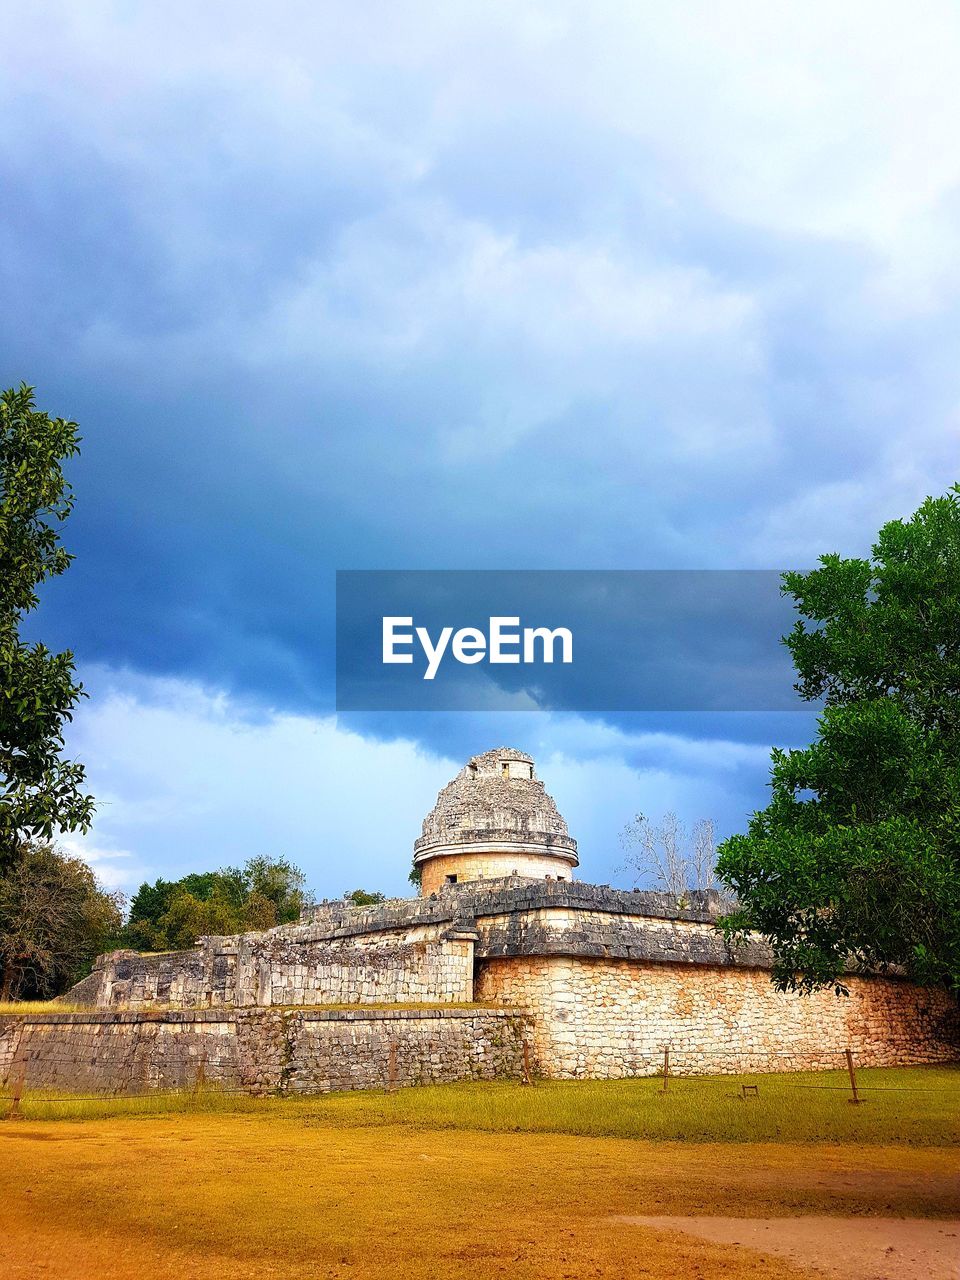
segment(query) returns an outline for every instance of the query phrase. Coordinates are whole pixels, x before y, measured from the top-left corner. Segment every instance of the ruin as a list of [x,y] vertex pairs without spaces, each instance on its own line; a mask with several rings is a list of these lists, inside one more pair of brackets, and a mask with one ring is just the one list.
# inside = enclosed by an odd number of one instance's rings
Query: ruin
[[309,907],[297,924],[230,937],[205,937],[192,950],[152,955],[123,951],[100,957],[92,973],[65,998],[89,1011],[5,1017],[0,1024],[0,1078],[19,1073],[29,1085],[129,1089],[183,1086],[197,1076],[255,1092],[307,1092],[537,1073],[554,1078],[613,1078],[656,1073],[668,1048],[675,1070],[700,1073],[835,1068],[849,1046],[861,1065],[900,1065],[957,1059],[960,1044],[956,1005],[945,992],[918,988],[892,975],[850,975],[847,998],[826,990],[807,997],[780,992],[770,983],[771,954],[761,939],[733,951],[716,928],[719,900],[711,893],[691,892],[680,900],[660,892],[614,889],[573,880],[578,848],[528,754],[503,747],[474,757],[441,792],[414,845],[414,862],[421,875],[421,896],[362,908],[329,901]]
[[446,884],[468,883],[504,877],[570,881],[578,864],[576,840],[572,839],[553,799],[535,775],[533,758],[515,749],[502,748],[473,757],[439,795],[436,804],[424,820],[421,835],[414,844],[414,864],[421,876],[421,895],[430,895]]

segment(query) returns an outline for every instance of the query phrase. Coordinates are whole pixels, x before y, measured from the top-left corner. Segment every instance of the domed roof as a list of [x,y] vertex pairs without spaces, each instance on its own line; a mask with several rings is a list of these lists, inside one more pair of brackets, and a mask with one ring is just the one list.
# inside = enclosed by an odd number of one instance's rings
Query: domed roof
[[576,841],[571,837],[554,801],[536,776],[532,756],[512,748],[498,748],[473,757],[439,795],[434,807],[423,821],[422,834],[414,846],[414,860],[418,864],[430,857],[473,849],[477,851],[506,848],[556,855],[577,866]]

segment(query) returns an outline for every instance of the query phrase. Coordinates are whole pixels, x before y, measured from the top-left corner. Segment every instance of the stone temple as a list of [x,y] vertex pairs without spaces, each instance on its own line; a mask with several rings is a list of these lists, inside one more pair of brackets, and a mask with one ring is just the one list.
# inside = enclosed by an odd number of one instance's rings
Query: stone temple
[[422,833],[414,846],[414,864],[421,874],[421,893],[428,896],[446,885],[506,877],[570,881],[578,864],[576,841],[570,837],[565,821],[535,773],[533,758],[515,749],[503,748],[474,757],[442,791],[423,823]]
[[761,939],[731,951],[716,926],[719,903],[711,893],[690,892],[681,901],[663,892],[618,890],[574,880],[578,847],[528,754],[503,747],[473,757],[439,795],[412,850],[421,878],[421,896],[368,907],[326,901],[308,908],[298,923],[256,933],[201,938],[191,950],[147,955],[122,950],[99,958],[93,972],[66,997],[70,1011],[0,1017],[0,1080],[22,1079],[26,1086],[132,1091],[189,1086],[198,1079],[256,1093],[300,1093],[497,1077],[612,1078],[656,1074],[669,1050],[671,1070],[686,1073],[813,1069],[841,1066],[848,1047],[862,1066],[954,1061],[960,1052],[956,1005],[945,993],[917,988],[893,975],[850,975],[847,998],[823,991],[807,998],[777,991],[770,982],[771,955]]

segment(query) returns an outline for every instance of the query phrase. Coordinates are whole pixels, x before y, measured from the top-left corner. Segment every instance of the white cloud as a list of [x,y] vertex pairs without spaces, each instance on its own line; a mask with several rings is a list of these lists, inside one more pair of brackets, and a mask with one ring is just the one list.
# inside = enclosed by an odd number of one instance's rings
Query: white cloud
[[[694,0],[679,6],[565,3],[367,5],[348,13],[340,6],[287,2],[277,10],[241,4],[138,6],[47,4],[22,13],[7,55],[9,89],[21,93],[43,79],[45,96],[90,128],[108,133],[131,165],[170,164],[170,178],[179,184],[197,177],[181,148],[182,134],[156,106],[187,94],[194,106],[182,127],[217,147],[224,167],[266,146],[296,159],[313,150],[387,170],[395,182],[416,181],[443,157],[471,123],[552,118],[561,132],[573,120],[653,152],[678,190],[694,188],[720,212],[765,229],[860,240],[891,260],[913,258],[926,275],[931,241],[951,232],[939,219],[942,203],[960,184],[960,139],[953,125],[960,111],[960,14],[950,0],[926,0],[908,7],[894,0],[792,0],[773,6],[761,0]],[[221,104],[212,112],[202,88]],[[141,145],[140,132],[153,135],[150,148]]]
[[[401,378],[412,366],[443,378],[452,347],[469,353],[469,376],[450,417],[437,422],[443,456],[457,463],[490,458],[584,402],[622,398],[626,385],[642,382],[646,399],[661,405],[666,397],[660,365],[672,369],[701,358],[721,363],[726,395],[743,410],[723,434],[704,429],[718,400],[718,387],[705,387],[673,434],[658,441],[657,452],[739,451],[754,464],[764,448],[770,425],[750,392],[762,362],[755,304],[748,295],[718,281],[703,267],[658,261],[623,240],[567,239],[529,246],[439,202],[410,201],[379,216],[348,226],[339,240],[275,295],[271,306],[252,323],[242,350],[256,366],[266,368],[281,358],[297,363],[340,360],[350,368],[370,363]],[[423,436],[423,450],[437,448],[429,428]],[[474,397],[466,407],[464,390]]]
[[[309,882],[323,895],[335,896],[358,886],[404,894],[414,839],[439,790],[464,763],[408,741],[376,741],[345,728],[334,719],[269,711],[186,681],[154,678],[96,667],[82,673],[92,694],[72,726],[70,750],[87,763],[90,786],[100,802],[94,826],[88,837],[69,837],[65,845],[88,860],[107,885],[132,890],[142,880],[239,863],[258,853],[289,856],[308,873]],[[721,828],[737,824],[751,801],[742,797],[766,763],[767,749],[719,740],[703,741],[662,733],[628,733],[573,716],[513,714],[475,718],[490,736],[474,748],[482,751],[513,735],[536,755],[539,771],[581,845],[582,873],[586,879],[609,879],[619,861],[618,832],[638,809],[655,816],[674,808],[689,821],[701,816],[719,816]]]
[[101,848],[87,836],[75,834],[59,836],[56,843],[61,850],[70,856],[82,859],[94,872],[100,884],[109,891],[118,889],[126,891],[143,880],[149,871],[130,850]]
[[338,894],[372,878],[401,890],[425,803],[451,775],[452,763],[431,757],[410,742],[377,743],[338,728],[335,719],[266,712],[185,681],[147,677],[95,668],[83,674],[94,696],[75,718],[70,748],[88,764],[89,782],[99,804],[91,836],[73,840],[100,872],[111,857],[113,882],[131,887],[142,877],[173,876],[245,860],[260,853],[292,857],[328,892]]

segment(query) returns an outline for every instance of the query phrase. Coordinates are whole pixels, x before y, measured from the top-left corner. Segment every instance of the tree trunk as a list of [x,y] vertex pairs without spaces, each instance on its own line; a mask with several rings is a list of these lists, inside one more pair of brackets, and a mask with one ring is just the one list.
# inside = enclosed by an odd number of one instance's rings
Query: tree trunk
[[15,982],[17,978],[17,973],[15,967],[8,962],[3,962],[0,972],[0,1003],[9,1002],[13,996]]

